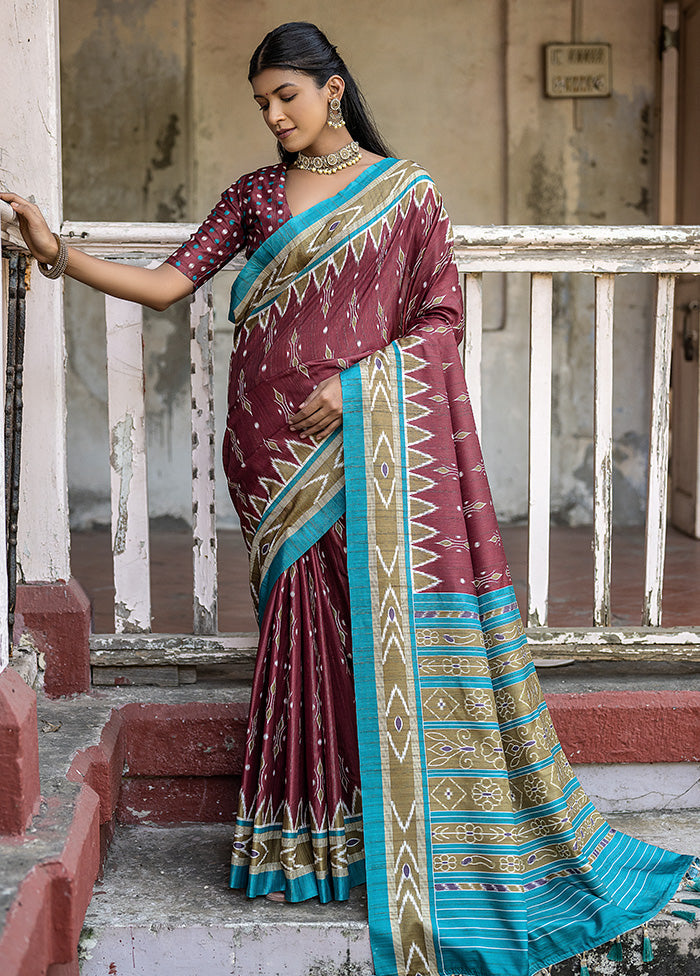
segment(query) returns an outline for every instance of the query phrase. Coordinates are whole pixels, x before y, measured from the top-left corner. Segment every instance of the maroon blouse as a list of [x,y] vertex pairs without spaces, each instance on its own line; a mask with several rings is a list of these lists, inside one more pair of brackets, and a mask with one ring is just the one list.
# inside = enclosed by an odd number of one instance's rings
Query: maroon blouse
[[196,290],[233,258],[243,248],[247,258],[283,223],[292,216],[287,203],[285,189],[286,167],[280,162],[244,175],[224,191],[219,201],[194,234],[165,260],[193,282]]

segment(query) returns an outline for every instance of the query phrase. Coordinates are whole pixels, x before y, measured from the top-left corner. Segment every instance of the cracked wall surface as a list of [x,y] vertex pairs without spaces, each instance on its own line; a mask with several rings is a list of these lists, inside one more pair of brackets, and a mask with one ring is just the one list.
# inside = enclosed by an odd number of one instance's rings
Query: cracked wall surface
[[[318,21],[339,46],[364,89],[379,124],[396,154],[418,160],[434,175],[455,224],[545,223],[637,224],[655,221],[656,29],[654,0],[583,0],[582,39],[612,44],[613,94],[607,99],[549,100],[543,96],[543,44],[571,39],[571,0],[507,0],[486,5],[478,0],[442,0],[404,5],[400,20],[391,6],[359,0],[352,8],[302,0],[294,16]],[[200,220],[237,175],[276,159],[274,145],[252,101],[246,80],[249,55],[266,30],[289,17],[282,2],[236,6],[217,0],[193,7],[182,0],[116,4],[105,0],[61,0],[65,213],[70,220]],[[527,407],[528,283],[524,275],[485,280],[485,332],[483,344],[484,452],[498,512],[503,519],[521,518],[527,511]],[[552,509],[555,520],[568,524],[590,523],[592,507],[593,280],[559,273],[554,276]],[[67,283],[69,469],[72,522],[77,525],[109,521],[109,474],[102,299],[77,284]],[[145,349],[151,515],[190,519],[188,328],[183,307],[145,314]],[[644,508],[650,375],[652,283],[641,275],[619,277],[615,293],[614,504],[617,524],[640,524]],[[225,419],[225,388],[231,333],[226,317],[230,274],[215,279],[215,390],[218,452]],[[219,462],[217,468],[220,525],[236,524]]]

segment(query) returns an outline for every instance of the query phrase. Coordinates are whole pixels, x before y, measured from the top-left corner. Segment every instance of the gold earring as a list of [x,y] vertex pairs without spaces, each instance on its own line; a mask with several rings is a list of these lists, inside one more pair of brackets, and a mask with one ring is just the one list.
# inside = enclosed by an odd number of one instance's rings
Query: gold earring
[[345,120],[342,114],[341,107],[341,100],[337,97],[335,97],[330,100],[329,107],[328,120],[327,124],[333,128],[342,128],[345,124]]

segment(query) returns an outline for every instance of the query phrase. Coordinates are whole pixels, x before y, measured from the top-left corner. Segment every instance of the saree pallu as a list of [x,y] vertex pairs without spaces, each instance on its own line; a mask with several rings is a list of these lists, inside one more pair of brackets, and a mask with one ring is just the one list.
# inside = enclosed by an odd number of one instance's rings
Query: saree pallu
[[[283,225],[255,254],[233,288],[232,309],[236,340],[230,375],[231,400],[225,455],[231,489],[251,553],[251,587],[262,624],[230,883],[250,893],[284,889],[289,897],[345,897],[366,863],[371,942],[377,974],[524,976],[597,945],[649,919],[670,899],[691,859],[646,844],[613,830],[592,806],[561,751],[527,647],[495,518],[458,354],[461,302],[446,213],[428,175],[409,162],[386,160],[369,168],[342,193]],[[317,381],[340,370],[343,391],[343,430],[319,442],[294,436],[285,423]],[[313,756],[308,795],[290,804],[278,779],[285,767],[294,778]],[[360,770],[353,754],[354,718],[341,710],[353,668]],[[338,694],[324,704],[313,702],[329,668]],[[319,680],[293,683],[298,660]],[[328,775],[332,802],[317,790]],[[294,717],[302,696],[305,722]],[[304,640],[313,653],[295,651]]]

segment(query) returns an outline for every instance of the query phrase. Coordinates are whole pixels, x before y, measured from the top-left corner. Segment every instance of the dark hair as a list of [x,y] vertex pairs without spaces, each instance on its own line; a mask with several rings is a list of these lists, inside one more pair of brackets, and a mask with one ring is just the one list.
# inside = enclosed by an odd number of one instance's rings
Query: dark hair
[[[319,28],[308,22],[292,22],[281,25],[268,33],[253,53],[249,66],[248,81],[267,68],[284,68],[302,72],[312,77],[320,89],[332,75],[338,75],[344,79],[345,87],[341,102],[341,108],[349,134],[366,150],[387,157],[393,154],[382,138],[361,92],[346,65],[326,36]],[[293,163],[297,154],[286,150],[278,143],[278,150],[281,160],[287,164]]]

